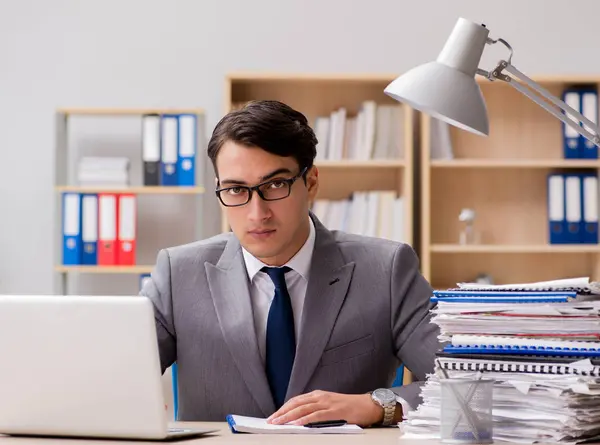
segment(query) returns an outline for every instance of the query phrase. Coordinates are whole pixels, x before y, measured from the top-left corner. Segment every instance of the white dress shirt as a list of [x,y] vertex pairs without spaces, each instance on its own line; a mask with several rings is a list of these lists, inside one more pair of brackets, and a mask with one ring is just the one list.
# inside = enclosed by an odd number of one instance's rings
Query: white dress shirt
[[[251,283],[250,290],[251,302],[253,310],[255,330],[262,360],[264,365],[266,358],[266,337],[267,323],[270,306],[274,297],[275,289],[272,279],[264,272],[260,270],[267,265],[242,248],[247,272]],[[285,265],[292,270],[285,274],[286,286],[290,295],[294,318],[296,340],[296,344],[300,336],[300,324],[304,303],[315,240],[315,229],[313,221],[309,217],[310,223],[309,237],[301,248]]]

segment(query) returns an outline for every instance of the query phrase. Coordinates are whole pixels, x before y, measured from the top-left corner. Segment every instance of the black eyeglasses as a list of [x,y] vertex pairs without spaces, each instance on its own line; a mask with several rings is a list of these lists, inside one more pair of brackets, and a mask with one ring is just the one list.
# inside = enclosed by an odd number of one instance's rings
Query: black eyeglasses
[[287,198],[290,195],[292,186],[295,181],[304,175],[308,168],[306,166],[299,174],[291,178],[283,178],[274,179],[252,186],[235,185],[230,187],[222,188],[215,191],[217,196],[223,205],[229,207],[241,206],[247,204],[250,200],[252,196],[252,192],[256,191],[260,197],[265,201],[275,201]]

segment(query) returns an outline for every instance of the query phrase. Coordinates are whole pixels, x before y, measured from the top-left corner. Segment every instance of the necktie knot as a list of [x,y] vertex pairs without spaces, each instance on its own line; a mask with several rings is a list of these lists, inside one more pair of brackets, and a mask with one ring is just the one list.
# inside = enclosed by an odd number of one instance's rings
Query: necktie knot
[[276,289],[285,289],[285,274],[292,269],[286,266],[282,267],[268,267],[264,266],[261,270],[269,275],[274,284]]

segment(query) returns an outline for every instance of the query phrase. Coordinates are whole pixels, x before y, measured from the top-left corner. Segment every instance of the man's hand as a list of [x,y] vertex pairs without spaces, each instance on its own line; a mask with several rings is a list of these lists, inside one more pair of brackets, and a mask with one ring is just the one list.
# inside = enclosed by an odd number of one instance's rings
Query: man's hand
[[305,425],[307,423],[320,421],[344,419],[351,424],[356,424],[362,427],[367,427],[382,421],[384,416],[383,408],[375,403],[369,394],[349,395],[323,391],[315,391],[292,398],[267,419],[268,423],[279,424]]

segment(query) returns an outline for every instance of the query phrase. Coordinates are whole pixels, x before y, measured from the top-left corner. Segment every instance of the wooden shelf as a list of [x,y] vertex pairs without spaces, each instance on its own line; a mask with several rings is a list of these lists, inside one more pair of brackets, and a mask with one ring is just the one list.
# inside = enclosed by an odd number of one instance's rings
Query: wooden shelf
[[531,254],[546,253],[550,254],[571,253],[600,253],[600,244],[562,245],[477,245],[441,244],[432,244],[430,250],[434,253],[491,253],[511,253],[509,254],[518,253]]
[[367,160],[365,161],[349,160],[334,161],[324,160],[315,161],[315,165],[319,168],[339,168],[343,169],[348,168],[371,168],[375,169],[404,167],[406,163],[402,160]]
[[453,160],[432,160],[430,164],[432,168],[438,169],[445,168],[490,168],[539,169],[562,168],[600,168],[600,160],[558,159],[455,159]]
[[126,266],[95,266],[91,265],[89,266],[56,266],[55,271],[59,273],[82,273],[105,274],[143,274],[150,273],[153,269],[154,266],[150,265]]
[[[471,281],[481,274],[489,274],[497,284],[546,280],[588,275],[593,280],[600,279],[600,244],[579,244],[563,245],[549,244],[548,201],[548,175],[553,171],[585,170],[600,171],[600,159],[564,159],[562,122],[507,84],[477,78],[487,107],[490,126],[489,137],[481,137],[455,127],[448,127],[454,159],[431,159],[431,117],[421,114],[420,165],[421,213],[418,225],[421,229],[420,257],[423,275],[435,286]],[[596,76],[530,76],[559,99],[565,88],[578,84],[591,84],[600,88],[600,77]],[[462,224],[458,219],[461,209],[472,208],[476,214],[474,228],[480,239],[479,245],[458,245]]]
[[255,81],[278,82],[295,82],[299,81],[316,82],[330,81],[339,82],[347,81],[354,82],[374,82],[378,83],[385,82],[389,83],[398,77],[399,73],[391,73],[387,74],[383,73],[316,73],[300,72],[302,73],[290,72],[264,72],[243,71],[230,73],[226,76],[228,81]]
[[56,192],[91,193],[105,193],[152,194],[173,194],[180,195],[201,194],[205,192],[204,187],[188,187],[174,186],[170,187],[156,186],[148,186],[128,187],[120,188],[98,187],[66,186],[56,186]]
[[123,109],[119,108],[59,108],[56,113],[70,115],[95,116],[132,116],[148,114],[194,114],[201,115],[205,113],[205,110],[198,108],[134,108],[127,108]]

